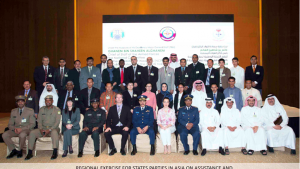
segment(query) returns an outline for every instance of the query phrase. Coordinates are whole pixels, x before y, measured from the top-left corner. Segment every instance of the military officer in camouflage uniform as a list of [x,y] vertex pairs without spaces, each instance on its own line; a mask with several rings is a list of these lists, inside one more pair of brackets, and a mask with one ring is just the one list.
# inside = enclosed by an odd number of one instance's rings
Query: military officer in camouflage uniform
[[61,119],[61,110],[57,107],[52,105],[53,103],[53,95],[49,95],[45,97],[45,102],[46,106],[41,107],[39,111],[38,118],[38,129],[36,129],[30,132],[29,139],[29,151],[25,159],[25,160],[29,160],[33,157],[32,152],[35,142],[37,138],[50,136],[52,140],[53,153],[51,157],[51,161],[52,160],[57,158],[57,151],[59,144],[59,133],[60,131],[59,126]]
[[91,103],[92,108],[91,108],[85,112],[83,123],[83,127],[82,131],[79,135],[79,152],[78,156],[79,158],[82,157],[83,153],[83,149],[86,141],[88,137],[88,135],[93,135],[91,136],[92,138],[94,143],[94,147],[95,153],[94,157],[98,157],[100,155],[99,148],[100,145],[99,136],[103,131],[103,125],[105,124],[106,118],[106,112],[102,109],[99,108],[99,99],[97,98],[95,98],[90,101]]
[[[2,136],[4,141],[8,147],[11,152],[7,157],[8,160],[16,155],[17,155],[17,159],[22,157],[22,149],[24,146],[26,139],[26,137],[35,126],[35,123],[34,110],[25,106],[25,101],[26,97],[22,95],[20,95],[15,97],[18,108],[12,109],[10,119],[8,125],[9,130],[5,132],[4,132]],[[13,137],[19,137],[19,151],[17,151],[15,146],[11,139]]]

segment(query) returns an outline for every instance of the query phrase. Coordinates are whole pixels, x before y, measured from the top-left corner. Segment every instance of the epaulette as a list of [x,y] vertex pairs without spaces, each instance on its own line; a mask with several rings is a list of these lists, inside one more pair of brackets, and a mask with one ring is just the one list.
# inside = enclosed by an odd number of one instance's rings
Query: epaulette
[[13,111],[19,108],[15,108],[11,110]]
[[183,106],[179,108],[184,108],[186,106]]
[[196,106],[192,106],[192,107],[197,108]]

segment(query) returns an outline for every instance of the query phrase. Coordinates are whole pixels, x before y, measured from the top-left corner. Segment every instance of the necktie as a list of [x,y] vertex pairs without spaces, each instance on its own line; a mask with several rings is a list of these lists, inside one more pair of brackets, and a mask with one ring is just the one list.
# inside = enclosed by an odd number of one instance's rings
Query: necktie
[[47,66],[45,66],[45,83],[47,80]]
[[22,113],[22,109],[20,109],[20,117]]
[[213,107],[216,108],[216,94],[213,94],[213,98],[215,106]]
[[144,107],[142,107],[141,109],[143,112],[144,108]]
[[91,67],[89,67],[89,73],[91,73]]
[[150,66],[148,66],[148,81],[150,81],[150,73],[151,71]]
[[167,75],[167,68],[165,66],[165,78]]
[[65,100],[66,100],[64,106],[65,104],[64,110],[66,108],[66,104],[67,100],[70,96],[70,92],[68,90],[67,97]]
[[134,82],[136,79],[136,67],[134,65],[133,69],[134,67]]
[[253,73],[255,73],[255,65],[253,65]]
[[88,106],[90,106],[90,97],[91,91],[92,90],[88,89]]
[[81,70],[80,69],[77,70],[79,74],[80,76]]
[[25,98],[26,96],[25,101],[26,102],[28,95],[28,90],[25,91]]
[[63,79],[64,73],[62,68],[61,70],[60,77],[61,75],[60,80],[61,78],[60,82],[61,80],[61,86],[63,86]]
[[209,85],[210,72],[212,70],[208,69],[207,77],[206,81],[206,85]]
[[117,109],[118,112],[118,116],[120,120],[121,111],[120,106],[118,106],[118,111]]
[[187,107],[187,110],[189,110],[189,107]]
[[121,84],[123,84],[124,78],[124,72],[122,67],[121,72]]

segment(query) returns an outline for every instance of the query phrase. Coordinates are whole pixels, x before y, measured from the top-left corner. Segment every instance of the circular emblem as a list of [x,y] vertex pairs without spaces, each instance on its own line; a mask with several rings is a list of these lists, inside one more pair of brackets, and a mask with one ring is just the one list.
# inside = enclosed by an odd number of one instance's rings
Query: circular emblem
[[111,36],[110,34],[111,38],[113,38],[115,40],[122,40],[120,39],[124,38],[124,31],[121,29],[115,29],[111,31]]
[[223,30],[218,28],[219,29],[216,29],[213,33],[214,39],[217,40],[223,40],[224,36],[225,35]]
[[160,32],[160,38],[165,41],[172,41],[174,38],[175,40],[176,34],[175,30],[171,27],[165,27],[161,29]]

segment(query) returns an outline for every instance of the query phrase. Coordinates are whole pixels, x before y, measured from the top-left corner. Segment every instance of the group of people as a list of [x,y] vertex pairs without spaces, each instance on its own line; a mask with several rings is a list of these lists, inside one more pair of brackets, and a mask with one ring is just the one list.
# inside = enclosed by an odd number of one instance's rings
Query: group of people
[[[120,154],[127,155],[124,150],[129,134],[133,149],[131,155],[137,154],[136,139],[137,134],[149,134],[151,148],[150,155],[155,155],[154,143],[158,132],[164,147],[164,154],[171,154],[171,134],[175,132],[176,136],[179,136],[184,148],[184,155],[189,154],[190,150],[187,140],[188,133],[193,136],[193,154],[198,155],[197,149],[201,137],[202,149],[201,155],[205,155],[207,150],[216,149],[223,155],[229,155],[229,148],[240,147],[243,154],[251,155],[256,151],[260,151],[263,155],[267,155],[267,144],[270,152],[274,152],[273,147],[284,146],[291,149],[291,154],[296,154],[295,145],[295,135],[292,129],[287,126],[288,116],[278,100],[274,95],[268,95],[262,109],[261,88],[264,72],[262,66],[257,65],[257,57],[252,55],[251,60],[252,65],[246,68],[246,71],[238,65],[238,58],[233,58],[232,62],[234,67],[230,69],[226,68],[224,59],[218,59],[219,69],[213,69],[214,60],[210,59],[206,62],[209,68],[205,69],[204,64],[199,62],[197,53],[192,56],[193,63],[187,66],[184,58],[179,61],[176,54],[172,53],[170,58],[163,58],[163,67],[159,69],[152,65],[153,58],[147,57],[147,66],[143,67],[137,64],[137,56],[131,56],[131,66],[124,68],[125,61],[120,59],[119,68],[115,68],[111,59],[107,59],[106,55],[101,55],[101,63],[95,67],[93,57],[87,58],[87,66],[82,68],[79,60],[74,61],[74,69],[70,70],[65,67],[66,63],[65,59],[60,59],[59,68],[55,69],[49,65],[49,57],[42,57],[43,66],[36,67],[34,74],[37,91],[33,90],[29,81],[24,81],[24,90],[20,91],[16,97],[18,108],[12,109],[8,130],[2,136],[11,153],[7,157],[8,159],[17,155],[18,159],[22,157],[22,148],[25,144],[26,136],[29,136],[27,160],[33,158],[32,151],[37,138],[50,136],[53,144],[53,153],[50,159],[56,159],[60,132],[63,136],[63,157],[73,153],[72,142],[72,135],[79,134],[79,150],[78,157],[82,157],[85,143],[90,134],[94,142],[95,157],[99,157],[99,134],[104,133],[110,149],[109,155],[113,155],[117,152],[112,138],[113,134],[122,134]],[[20,151],[16,150],[11,138],[16,136],[20,138]],[[80,132],[80,114],[84,115],[82,132]],[[62,115],[62,121],[61,132],[59,125]]]

